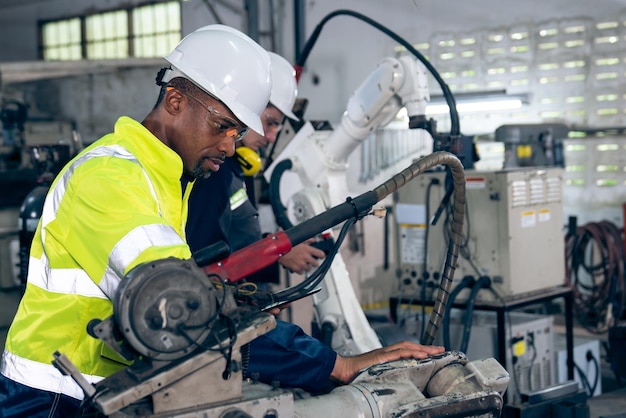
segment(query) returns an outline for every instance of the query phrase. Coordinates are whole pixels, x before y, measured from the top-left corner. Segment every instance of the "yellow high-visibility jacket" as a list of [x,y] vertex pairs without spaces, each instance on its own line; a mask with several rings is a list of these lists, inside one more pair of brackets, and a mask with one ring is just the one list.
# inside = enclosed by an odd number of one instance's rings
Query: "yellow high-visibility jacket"
[[114,132],[93,143],[67,164],[54,181],[47,195],[42,214],[31,248],[26,290],[8,334],[0,372],[7,377],[25,385],[82,399],[84,394],[71,377],[62,375],[51,363],[55,350],[67,355],[90,382],[94,383],[124,367],[119,357],[101,341],[86,334],[87,324],[94,318],[105,319],[113,314],[112,298],[118,285],[131,268],[143,263],[169,257],[187,259],[192,256],[185,240],[185,225],[187,214],[187,202],[191,186],[183,194],[180,181],[183,171],[182,159],[139,123],[128,117],[122,117],[116,122]]

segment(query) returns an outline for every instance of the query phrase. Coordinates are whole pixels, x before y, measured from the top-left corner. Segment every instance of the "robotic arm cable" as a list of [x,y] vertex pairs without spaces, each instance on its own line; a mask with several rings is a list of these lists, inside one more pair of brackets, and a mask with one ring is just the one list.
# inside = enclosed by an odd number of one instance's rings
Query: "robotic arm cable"
[[451,129],[450,136],[455,137],[460,135],[460,128],[458,112],[457,113],[455,100],[448,86],[436,70],[425,57],[408,42],[397,34],[381,24],[366,16],[354,11],[341,9],[328,14],[316,27],[304,46],[301,53],[296,62],[296,68],[297,78],[299,79],[305,63],[323,27],[328,21],[337,16],[344,15],[352,16],[365,22],[373,26],[389,36],[404,47],[416,57],[428,70],[433,76],[439,85],[443,93],[446,102],[450,110]]

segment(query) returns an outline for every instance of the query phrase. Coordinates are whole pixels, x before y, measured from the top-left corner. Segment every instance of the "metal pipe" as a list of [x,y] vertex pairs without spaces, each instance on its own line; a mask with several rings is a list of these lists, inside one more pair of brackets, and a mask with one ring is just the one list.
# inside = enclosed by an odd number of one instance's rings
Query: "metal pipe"
[[258,0],[245,0],[245,7],[247,14],[247,33],[249,37],[259,43],[259,13]]
[[295,54],[296,60],[299,56],[302,51],[305,39],[305,15],[306,7],[305,0],[294,0],[294,40]]

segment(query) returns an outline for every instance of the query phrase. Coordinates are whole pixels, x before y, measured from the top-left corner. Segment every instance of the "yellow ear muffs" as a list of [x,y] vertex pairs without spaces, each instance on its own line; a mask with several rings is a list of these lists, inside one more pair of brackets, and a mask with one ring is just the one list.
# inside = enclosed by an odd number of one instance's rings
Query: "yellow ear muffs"
[[261,165],[261,159],[258,153],[250,148],[245,146],[241,146],[236,148],[236,157],[243,171],[244,175],[248,176],[252,176],[259,172]]

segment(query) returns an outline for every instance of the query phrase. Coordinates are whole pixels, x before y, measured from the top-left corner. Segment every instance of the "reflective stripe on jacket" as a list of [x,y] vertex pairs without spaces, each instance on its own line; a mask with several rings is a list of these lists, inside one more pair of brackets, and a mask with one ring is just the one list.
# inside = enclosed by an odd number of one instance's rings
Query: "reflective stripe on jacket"
[[229,198],[231,211],[235,210],[245,203],[245,202],[249,200],[246,191],[244,187],[241,187],[232,194]]
[[134,266],[165,257],[190,258],[191,254],[185,240],[184,227],[187,215],[187,200],[192,187],[188,187],[183,197],[180,180],[183,170],[181,158],[139,123],[127,117],[120,117],[113,131],[84,150],[65,167],[54,181],[46,198],[42,215],[31,246],[27,288],[7,336],[1,371],[3,375],[25,385],[82,399],[83,392],[72,379],[61,375],[51,363],[55,350],[65,354],[91,382],[95,382],[125,367],[120,358],[102,342],[87,335],[86,327],[92,319],[105,319],[113,314],[112,301],[120,281]]
[[258,215],[258,211],[248,192],[247,186],[244,180],[244,173],[239,163],[236,158],[227,158],[224,165],[230,169],[232,173],[229,186],[231,219],[229,229],[227,232],[227,238],[231,251],[236,251],[249,245],[261,239],[262,237]]

